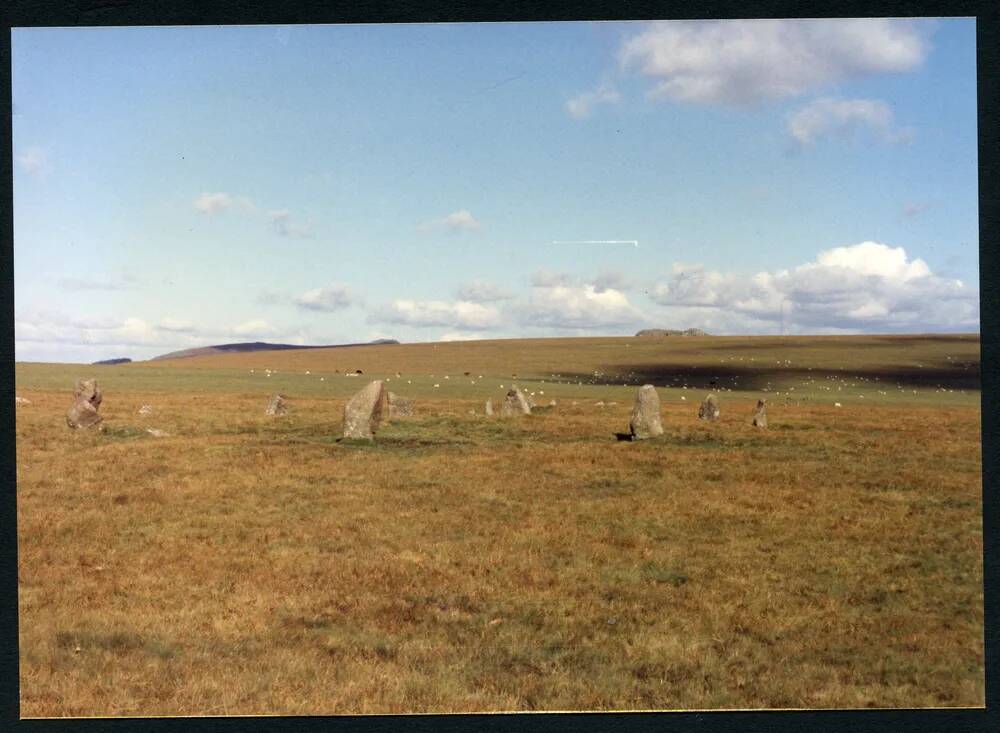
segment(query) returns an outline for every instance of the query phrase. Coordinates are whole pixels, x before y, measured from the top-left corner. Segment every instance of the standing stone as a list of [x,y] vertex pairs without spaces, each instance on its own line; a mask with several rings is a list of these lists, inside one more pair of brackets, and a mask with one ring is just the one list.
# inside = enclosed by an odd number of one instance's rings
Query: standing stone
[[391,420],[405,417],[409,417],[413,415],[413,400],[402,397],[390,391],[387,395],[388,413],[388,418]]
[[344,426],[343,437],[348,438],[374,440],[374,435],[382,421],[387,415],[387,391],[382,380],[374,380],[350,399],[345,406],[343,422]]
[[502,414],[506,416],[518,414],[531,414],[531,408],[524,394],[516,386],[512,386],[507,394],[501,409]]
[[635,403],[630,417],[629,428],[633,440],[645,439],[661,435],[664,431],[662,426],[659,397],[653,385],[648,384],[643,386],[637,391]]
[[276,394],[272,396],[266,409],[266,414],[271,416],[284,415],[287,413],[287,406],[282,395]]
[[753,427],[766,428],[767,426],[766,403],[764,399],[759,399],[752,420]]
[[491,398],[488,398],[485,404],[485,414],[488,416],[494,416],[494,410],[492,400]]
[[716,421],[720,415],[720,410],[717,399],[714,394],[709,394],[701,404],[698,414],[699,420]]
[[74,389],[74,403],[67,413],[67,424],[72,428],[85,428],[94,426],[100,423],[102,419],[98,413],[98,409],[102,401],[102,394],[95,379],[78,380]]

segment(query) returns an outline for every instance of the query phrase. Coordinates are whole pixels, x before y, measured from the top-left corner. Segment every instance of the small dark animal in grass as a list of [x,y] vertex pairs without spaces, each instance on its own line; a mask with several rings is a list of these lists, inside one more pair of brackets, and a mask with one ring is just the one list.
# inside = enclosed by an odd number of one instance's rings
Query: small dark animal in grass
[[98,409],[103,399],[101,391],[95,379],[77,380],[74,391],[74,403],[67,413],[66,417],[68,426],[75,429],[92,427],[98,425],[102,419],[98,413]]
[[356,368],[355,373],[360,375],[364,373],[363,372],[361,369],[357,369]]
[[763,399],[759,399],[753,415],[752,422],[753,426],[761,428],[767,428],[766,401]]

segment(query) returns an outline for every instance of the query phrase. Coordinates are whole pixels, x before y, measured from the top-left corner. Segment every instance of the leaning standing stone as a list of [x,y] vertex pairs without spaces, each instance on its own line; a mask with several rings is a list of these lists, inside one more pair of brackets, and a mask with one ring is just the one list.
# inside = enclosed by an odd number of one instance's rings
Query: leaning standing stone
[[74,391],[74,403],[67,413],[67,424],[72,428],[85,428],[94,426],[100,423],[102,419],[98,413],[98,409],[102,401],[102,394],[95,379],[88,380],[77,380]]
[[531,414],[531,408],[524,394],[516,387],[512,387],[508,392],[502,407],[502,415]]
[[390,391],[387,393],[388,419],[396,419],[405,417],[409,417],[413,415],[413,400],[402,397]]
[[753,427],[766,428],[767,426],[766,403],[764,399],[759,399],[752,420]]
[[654,386],[648,384],[643,386],[637,391],[635,403],[630,417],[629,428],[633,440],[645,439],[658,436],[663,434],[660,409],[660,401]]
[[374,380],[353,396],[344,407],[344,438],[351,438],[372,440],[376,431],[387,413],[387,393],[382,380]]
[[266,414],[271,416],[280,415],[285,415],[287,412],[287,406],[282,395],[278,394],[272,395],[272,397],[266,409]]
[[701,404],[698,414],[700,420],[715,421],[719,419],[720,411],[717,399],[714,394],[709,394]]
[[492,400],[490,397],[485,404],[485,414],[488,416],[493,416],[494,412]]

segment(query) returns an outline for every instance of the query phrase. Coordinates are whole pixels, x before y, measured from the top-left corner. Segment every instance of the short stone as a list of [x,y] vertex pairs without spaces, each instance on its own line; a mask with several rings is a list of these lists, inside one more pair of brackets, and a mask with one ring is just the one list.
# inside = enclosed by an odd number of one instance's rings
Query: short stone
[[713,394],[709,394],[700,405],[698,415],[699,419],[709,421],[715,421],[719,419],[720,414],[720,410],[717,398]]

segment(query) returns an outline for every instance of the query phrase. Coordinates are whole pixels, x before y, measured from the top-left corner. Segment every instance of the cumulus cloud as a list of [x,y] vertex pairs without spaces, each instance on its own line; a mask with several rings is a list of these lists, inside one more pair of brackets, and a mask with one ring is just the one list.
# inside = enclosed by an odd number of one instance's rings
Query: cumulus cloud
[[577,119],[582,119],[590,116],[594,107],[604,104],[615,104],[621,101],[621,95],[617,90],[607,85],[601,85],[595,90],[583,93],[567,101],[566,106],[567,110],[571,116]]
[[432,220],[424,223],[418,226],[419,231],[426,232],[442,230],[454,232],[468,232],[480,230],[481,226],[479,221],[475,219],[469,211],[463,209],[451,213],[440,219]]
[[512,294],[495,285],[478,280],[474,280],[460,287],[456,293],[458,300],[478,303],[508,300],[514,297]]
[[622,68],[635,68],[654,81],[651,97],[687,103],[741,105],[802,95],[850,79],[877,74],[905,72],[917,68],[926,58],[929,48],[924,26],[919,20],[864,18],[860,19],[738,20],[710,21],[662,21],[649,24],[643,31],[625,41],[618,55]]
[[453,329],[491,329],[501,326],[501,314],[496,307],[468,301],[421,301],[397,299],[372,314],[370,318],[377,321],[422,327],[441,326]]
[[324,287],[308,290],[295,298],[295,303],[301,308],[308,310],[330,312],[346,308],[353,304],[355,299],[351,288],[346,285],[334,283]]
[[945,330],[978,329],[978,293],[960,281],[934,275],[922,259],[908,257],[904,248],[869,241],[819,252],[815,261],[788,270],[757,273],[751,276],[707,270],[699,265],[676,264],[669,278],[654,285],[650,293],[651,300],[663,306],[704,309],[742,321],[743,327],[735,330],[753,330],[755,325],[784,321],[794,330],[824,331],[836,330],[859,331]]
[[789,115],[787,126],[789,134],[802,146],[810,145],[820,138],[834,134],[844,137],[854,136],[859,130],[868,130],[885,142],[905,142],[912,138],[912,131],[908,129],[899,130],[895,128],[892,109],[882,100],[860,99],[842,99],[820,98]]
[[515,309],[519,322],[526,326],[540,326],[561,329],[572,329],[585,330],[628,326],[644,323],[646,317],[630,303],[624,292],[608,287],[599,290],[593,283],[573,284],[564,276],[537,273],[533,281],[533,288],[526,302]]
[[602,271],[593,279],[592,283],[596,292],[600,293],[606,290],[628,291],[634,286],[632,279],[617,271]]
[[42,148],[35,146],[28,148],[22,153],[15,158],[21,170],[32,176],[40,178],[45,178],[51,170],[51,166],[47,152]]

